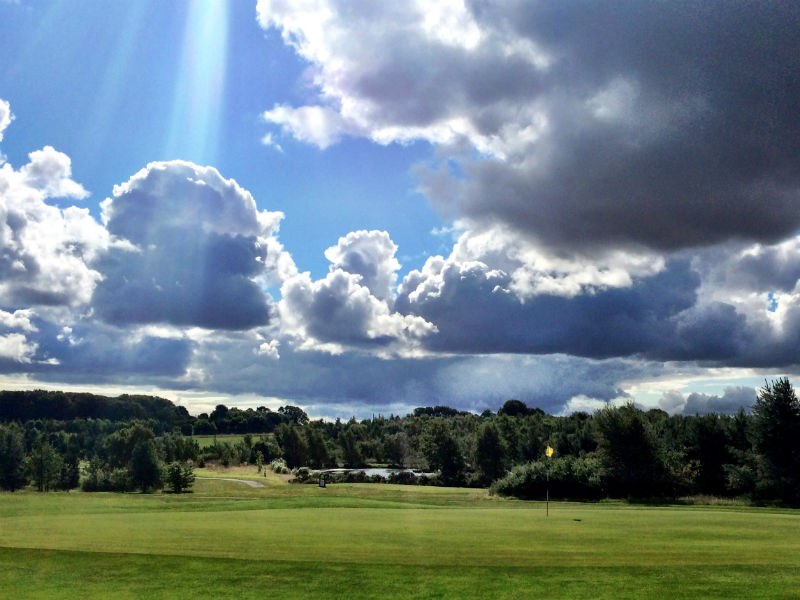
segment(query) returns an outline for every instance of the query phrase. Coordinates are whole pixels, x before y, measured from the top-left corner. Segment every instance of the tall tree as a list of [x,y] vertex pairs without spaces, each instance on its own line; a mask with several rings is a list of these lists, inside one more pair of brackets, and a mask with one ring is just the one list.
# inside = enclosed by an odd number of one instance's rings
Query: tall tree
[[29,458],[29,471],[30,475],[40,492],[46,492],[56,487],[58,483],[63,465],[63,459],[48,442],[41,441],[32,451]]
[[348,428],[339,435],[338,442],[341,447],[344,467],[355,468],[364,466],[365,462],[358,441],[353,433],[352,428]]
[[765,385],[759,392],[753,409],[754,417],[753,428],[755,448],[760,457],[762,466],[759,484],[762,494],[793,504],[800,503],[800,403],[792,386],[786,377],[770,383],[765,381]]
[[308,450],[309,463],[312,468],[319,469],[327,466],[329,459],[328,451],[324,440],[321,433],[316,427],[306,426],[305,431],[306,442]]
[[431,468],[439,471],[443,483],[450,485],[456,485],[463,482],[465,462],[459,445],[446,423],[441,420],[437,420],[432,423],[424,437],[422,444],[422,450]]
[[16,423],[5,426],[0,424],[0,488],[1,488],[12,492],[28,484],[28,480],[25,473],[25,448],[23,431]]
[[687,458],[697,463],[696,479],[694,483],[695,491],[702,494],[724,495],[727,488],[727,478],[725,466],[733,463],[734,459],[730,451],[730,441],[725,422],[716,414],[693,417],[689,422]]
[[475,468],[478,472],[483,483],[487,485],[504,474],[505,470],[505,450],[498,430],[492,421],[482,424],[477,434],[475,446]]
[[149,490],[161,487],[162,481],[162,469],[159,460],[155,444],[152,439],[146,439],[137,443],[132,453],[129,467],[131,482],[144,493],[148,492]]
[[299,428],[294,425],[281,424],[275,431],[275,436],[282,450],[284,460],[289,468],[294,468],[304,466],[308,460],[308,448],[305,441],[298,431]]
[[664,455],[643,413],[631,404],[620,407],[605,407],[597,411],[594,418],[598,445],[598,452],[610,493],[618,497],[647,497],[663,495],[669,488],[669,474],[664,461]]
[[152,430],[139,422],[135,422],[127,427],[119,430],[108,436],[104,439],[99,449],[99,454],[111,467],[120,468],[124,468],[128,466],[131,460],[135,447],[144,441],[154,441],[154,434]]
[[386,438],[384,451],[393,466],[404,467],[409,453],[410,443],[406,432],[400,431]]
[[308,415],[301,408],[290,405],[286,406],[280,407],[279,406],[278,413],[284,416],[289,421],[299,425],[306,425],[309,421]]

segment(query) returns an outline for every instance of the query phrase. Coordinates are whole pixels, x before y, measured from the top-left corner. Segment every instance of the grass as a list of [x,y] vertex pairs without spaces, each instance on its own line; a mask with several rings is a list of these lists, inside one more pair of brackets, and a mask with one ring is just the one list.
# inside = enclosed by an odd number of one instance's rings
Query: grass
[[334,598],[514,598],[540,596],[551,598],[792,598],[800,584],[800,512],[735,506],[632,506],[620,503],[550,503],[550,517],[545,517],[544,504],[492,498],[483,490],[340,483],[323,489],[310,485],[290,485],[271,473],[265,478],[244,468],[221,471],[198,470],[199,476],[261,479],[265,488],[252,488],[234,481],[198,478],[193,494],[40,494],[33,492],[0,495],[0,589],[5,597],[34,598],[261,598],[329,597]]
[[[204,449],[214,445],[215,441],[220,443],[224,442],[233,445],[235,445],[243,441],[245,435],[241,434],[220,434],[216,435],[195,435],[191,438],[198,442],[200,449]],[[258,440],[261,434],[252,434],[251,436],[254,441]]]

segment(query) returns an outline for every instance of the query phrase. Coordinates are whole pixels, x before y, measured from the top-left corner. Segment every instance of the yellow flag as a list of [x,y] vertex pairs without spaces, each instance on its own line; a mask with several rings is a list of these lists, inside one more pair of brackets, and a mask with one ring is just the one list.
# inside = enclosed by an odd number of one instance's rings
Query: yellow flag
[[554,450],[548,443],[548,445],[546,449],[546,456],[549,458],[553,456]]

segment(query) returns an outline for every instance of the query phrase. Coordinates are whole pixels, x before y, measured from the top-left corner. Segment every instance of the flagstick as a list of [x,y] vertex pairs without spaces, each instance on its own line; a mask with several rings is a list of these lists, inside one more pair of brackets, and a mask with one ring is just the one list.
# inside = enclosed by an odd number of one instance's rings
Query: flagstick
[[546,458],[546,517],[549,517],[549,462],[554,452],[553,448],[548,444],[545,452]]

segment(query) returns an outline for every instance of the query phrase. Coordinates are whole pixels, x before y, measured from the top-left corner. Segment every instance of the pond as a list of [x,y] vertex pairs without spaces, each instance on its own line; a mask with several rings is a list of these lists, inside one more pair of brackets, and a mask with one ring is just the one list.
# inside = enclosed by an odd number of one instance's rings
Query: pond
[[328,469],[320,472],[323,473],[353,473],[364,472],[366,476],[370,477],[377,475],[386,478],[393,474],[408,472],[412,473],[416,476],[423,476],[432,477],[436,475],[436,473],[430,472],[425,472],[418,470],[394,468],[362,468],[352,469],[339,468],[335,469]]

